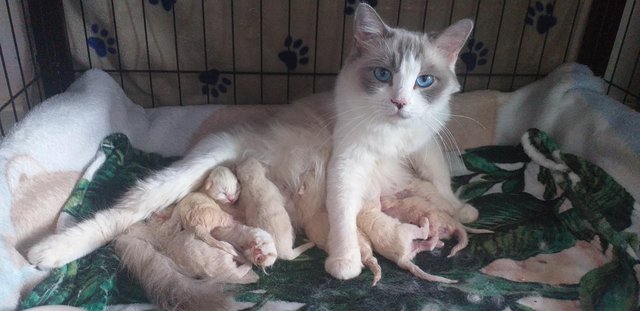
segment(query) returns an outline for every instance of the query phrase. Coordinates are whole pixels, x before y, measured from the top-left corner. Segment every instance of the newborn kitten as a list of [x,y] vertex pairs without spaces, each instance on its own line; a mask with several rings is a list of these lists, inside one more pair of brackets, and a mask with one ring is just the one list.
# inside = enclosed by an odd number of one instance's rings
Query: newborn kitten
[[378,204],[372,202],[365,205],[359,213],[357,217],[357,225],[363,232],[367,232],[368,237],[372,243],[375,251],[391,261],[395,262],[400,267],[409,271],[416,276],[422,279],[430,281],[446,283],[454,283],[458,281],[432,275],[423,271],[411,261],[417,253],[426,250],[433,250],[436,245],[433,245],[440,241],[429,239],[428,241],[430,231],[429,220],[423,217],[418,226],[407,223],[402,223],[398,220],[387,215],[381,211]]
[[[198,274],[189,272],[189,265],[181,267],[171,258],[165,254],[165,249],[170,248],[172,243],[179,242],[171,238],[181,231],[179,219],[169,220],[163,225],[166,219],[156,216],[147,221],[135,224],[115,240],[114,248],[120,259],[120,263],[130,271],[141,284],[148,298],[164,310],[203,310],[207,308],[227,310],[231,305],[233,293],[226,291],[225,286],[215,279],[209,278],[198,280],[191,276]],[[192,252],[198,254],[199,250],[214,249],[198,239],[202,244],[193,243],[184,248],[180,257]],[[219,249],[217,255],[229,258],[229,260],[216,256],[216,260],[210,263],[220,265],[223,270],[232,267],[227,265],[233,256]],[[208,266],[212,271],[217,269]],[[170,212],[173,207],[169,207]]]
[[[184,229],[193,232],[195,236],[205,242],[210,246],[219,248],[237,257],[238,255],[232,245],[226,242],[218,240],[211,236],[210,232],[216,227],[221,226],[230,226],[235,224],[233,216],[225,212],[215,200],[214,197],[220,197],[221,189],[226,189],[237,188],[237,180],[231,171],[228,168],[221,166],[213,168],[205,180],[200,192],[192,192],[178,202],[173,213],[179,215]],[[228,196],[224,195],[223,199],[228,201]]]
[[[435,36],[387,26],[370,6],[360,3],[354,16],[354,46],[338,76],[333,93],[308,97],[282,109],[270,119],[241,125],[207,136],[189,151],[184,158],[138,182],[113,207],[98,212],[94,217],[46,238],[32,247],[28,255],[30,262],[43,269],[57,267],[83,256],[114,239],[128,227],[179,200],[198,187],[209,169],[227,162],[236,163],[248,155],[260,158],[270,169],[270,180],[289,197],[300,187],[300,178],[306,171],[315,170],[325,200],[319,207],[296,206],[287,211],[295,220],[306,209],[326,209],[330,224],[327,245],[328,255],[324,269],[337,279],[351,279],[361,272],[362,261],[358,238],[357,216],[364,202],[397,192],[411,174],[432,182],[440,194],[457,210],[464,206],[451,191],[448,167],[438,146],[437,139],[449,117],[449,99],[459,88],[454,69],[458,55],[474,25],[470,20],[459,21]],[[458,213],[461,222],[471,222],[478,214],[471,208],[469,213]],[[364,230],[375,247],[378,235]]]
[[[151,217],[147,222],[148,229],[160,235],[164,241],[163,250],[178,266],[181,272],[193,278],[199,279],[206,278],[213,281],[243,284],[257,282],[258,276],[252,270],[252,265],[243,260],[244,264],[238,264],[236,257],[223,250],[209,245],[195,236],[193,232],[181,229],[180,219],[171,207],[166,210],[172,217],[167,220],[161,216]],[[234,226],[236,237],[243,239],[245,243],[251,243],[252,236],[247,235],[246,229]]]
[[306,243],[293,249],[295,238],[295,233],[285,207],[285,200],[280,191],[266,176],[266,171],[262,164],[255,159],[250,157],[237,166],[237,176],[243,188],[240,194],[239,204],[245,215],[247,224],[251,226],[263,229],[272,235],[276,244],[277,256],[279,259],[291,260],[297,257],[305,251],[314,246],[314,243]]
[[439,240],[444,239],[448,239],[455,236],[458,242],[452,249],[448,257],[453,256],[468,245],[468,239],[467,232],[476,233],[493,233],[488,230],[470,228],[465,226],[452,215],[457,211],[451,207],[450,203],[441,196],[433,184],[428,181],[417,179],[413,179],[408,185],[406,189],[391,196],[385,196],[381,198],[381,203],[383,212],[393,217],[398,219],[402,222],[417,225],[425,218],[429,219],[430,225],[430,239],[437,241],[436,247],[445,245]]

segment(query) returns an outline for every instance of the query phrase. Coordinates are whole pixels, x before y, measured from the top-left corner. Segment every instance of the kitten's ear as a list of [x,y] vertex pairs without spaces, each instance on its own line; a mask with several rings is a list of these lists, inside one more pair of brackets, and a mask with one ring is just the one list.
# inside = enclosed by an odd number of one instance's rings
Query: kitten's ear
[[211,180],[207,180],[205,183],[204,188],[205,191],[207,191],[211,189],[213,185],[213,182]]
[[449,67],[453,70],[460,51],[464,45],[473,28],[473,21],[469,19],[462,19],[444,30],[443,32],[436,37],[434,44],[442,53],[447,59]]
[[356,10],[354,20],[354,36],[358,45],[362,43],[377,37],[383,37],[388,31],[388,27],[372,7],[365,3],[360,3]]

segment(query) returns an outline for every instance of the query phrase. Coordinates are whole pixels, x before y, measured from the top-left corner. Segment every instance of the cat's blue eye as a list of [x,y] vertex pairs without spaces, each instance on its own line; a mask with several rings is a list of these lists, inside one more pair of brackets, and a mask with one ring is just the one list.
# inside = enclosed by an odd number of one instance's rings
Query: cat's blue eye
[[426,88],[430,86],[434,83],[434,77],[431,75],[420,75],[416,80],[416,84],[421,88]]
[[391,80],[392,76],[392,75],[390,71],[384,68],[380,67],[376,67],[374,70],[374,75],[376,79],[382,82],[388,82]]

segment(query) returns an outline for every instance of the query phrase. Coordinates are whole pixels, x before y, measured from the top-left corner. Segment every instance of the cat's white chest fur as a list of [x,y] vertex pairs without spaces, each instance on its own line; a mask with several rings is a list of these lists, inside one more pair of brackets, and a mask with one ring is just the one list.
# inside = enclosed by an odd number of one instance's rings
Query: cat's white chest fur
[[365,191],[362,198],[374,200],[381,195],[388,195],[400,191],[414,174],[408,160],[410,154],[425,146],[431,135],[428,130],[421,128],[417,122],[412,126],[399,126],[395,123],[370,125],[351,132],[349,136],[338,137],[345,149],[352,149],[351,154],[356,156],[360,154],[364,156],[372,156],[376,159],[371,165],[369,170],[365,172],[362,181]]

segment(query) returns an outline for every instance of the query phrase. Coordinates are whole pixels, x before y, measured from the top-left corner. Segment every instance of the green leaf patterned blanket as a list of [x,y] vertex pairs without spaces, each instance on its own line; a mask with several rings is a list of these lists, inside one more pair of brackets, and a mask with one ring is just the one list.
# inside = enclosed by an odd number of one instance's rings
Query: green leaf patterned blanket
[[[241,287],[236,297],[238,309],[321,310],[637,310],[638,304],[640,266],[638,258],[639,204],[603,170],[574,155],[565,153],[543,132],[533,129],[523,135],[522,144],[517,146],[490,146],[469,150],[462,156],[467,172],[454,178],[453,183],[460,196],[479,209],[481,217],[470,226],[491,230],[496,233],[471,235],[469,246],[453,258],[445,258],[453,242],[443,249],[419,254],[414,261],[427,272],[459,280],[457,284],[437,284],[420,280],[380,257],[383,279],[374,287],[370,287],[372,275],[366,271],[355,280],[337,281],[324,272],[325,253],[315,248],[293,261],[278,261],[268,275],[259,270],[260,282]],[[22,300],[21,308],[52,304],[69,304],[91,310],[102,310],[116,305],[147,302],[139,285],[118,267],[118,259],[110,244],[55,271]],[[176,160],[141,152],[133,148],[123,134],[113,134],[105,139],[96,160],[76,187],[64,210],[70,220],[82,219],[108,206],[137,179]],[[142,309],[153,309],[148,305],[137,305]]]

